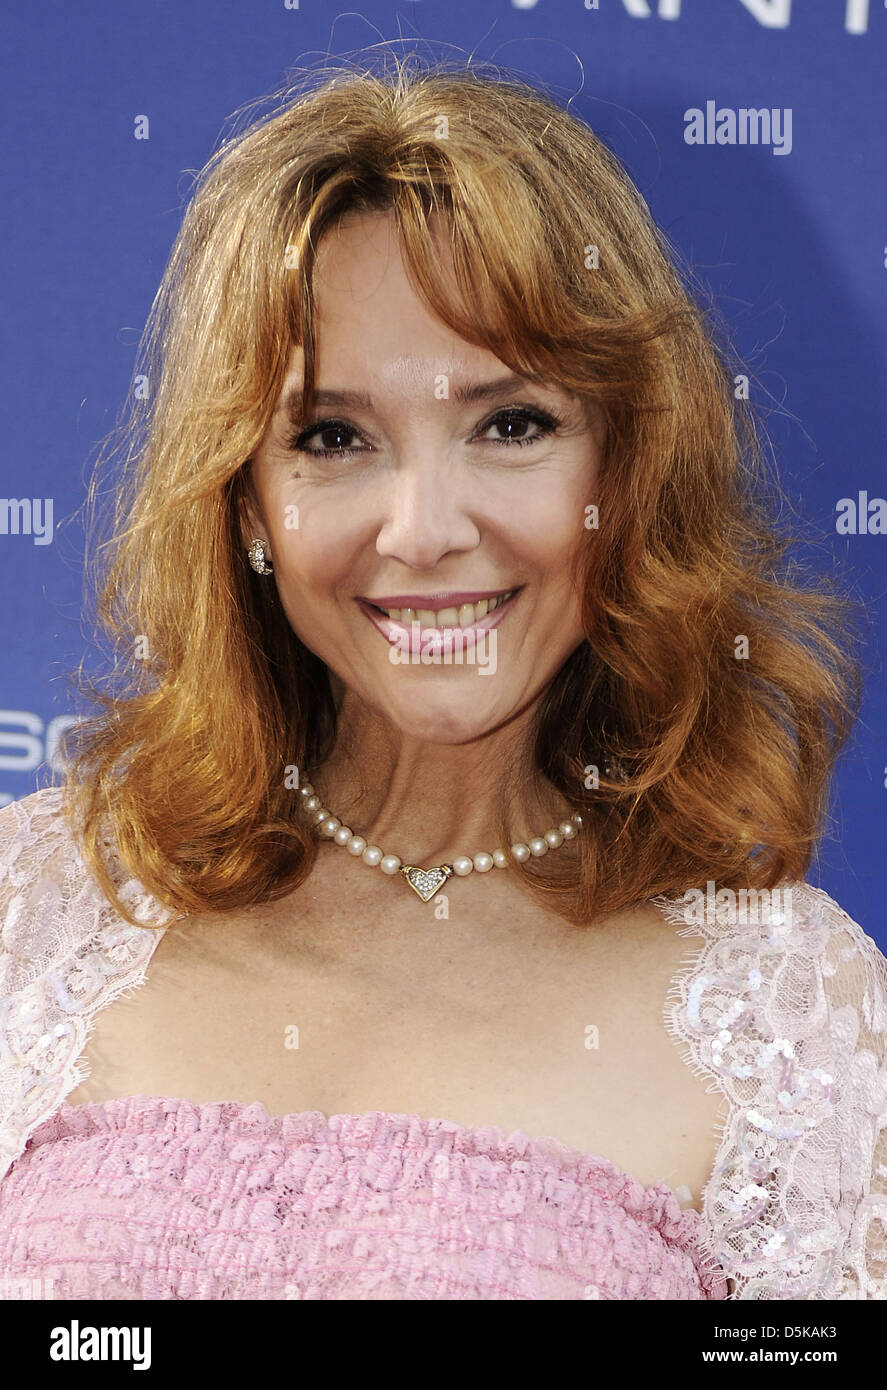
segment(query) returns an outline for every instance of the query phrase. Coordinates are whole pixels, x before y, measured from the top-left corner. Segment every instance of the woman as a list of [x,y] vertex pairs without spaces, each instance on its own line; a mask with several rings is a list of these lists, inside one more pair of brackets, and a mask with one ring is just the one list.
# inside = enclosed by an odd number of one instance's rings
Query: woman
[[100,616],[117,642],[116,684],[68,742],[64,788],[45,788],[3,811],[3,1180],[0,1184],[0,1273],[46,1284],[55,1298],[883,1298],[887,966],[872,940],[805,877],[820,830],[829,774],[858,700],[853,663],[836,635],[842,603],[789,575],[765,502],[755,434],[728,367],[631,182],[587,127],[529,86],[470,70],[398,64],[384,74],[334,74],[223,145],[202,175],[161,285],[141,354]]

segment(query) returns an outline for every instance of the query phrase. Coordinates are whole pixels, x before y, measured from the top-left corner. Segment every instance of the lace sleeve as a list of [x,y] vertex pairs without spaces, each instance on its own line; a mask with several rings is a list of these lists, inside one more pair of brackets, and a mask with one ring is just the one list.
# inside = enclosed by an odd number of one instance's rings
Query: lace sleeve
[[[23,1148],[30,1134],[88,1074],[79,1060],[93,1016],[100,1008],[143,980],[145,969],[162,931],[148,930],[125,921],[114,912],[85,865],[62,813],[62,789],[54,787],[41,790],[0,809],[0,1181]],[[133,879],[128,879],[106,839],[109,868],[123,900],[143,921],[164,921],[164,909]]]
[[675,978],[665,1009],[666,1025],[695,1073],[708,1077],[729,1102],[715,1165],[703,1195],[703,1213],[712,1247],[738,1299],[887,1299],[887,962],[873,940],[825,892],[802,882],[759,896],[753,920],[730,908],[719,913],[696,899],[655,899],[666,920],[683,927],[679,935],[701,934],[704,943]]

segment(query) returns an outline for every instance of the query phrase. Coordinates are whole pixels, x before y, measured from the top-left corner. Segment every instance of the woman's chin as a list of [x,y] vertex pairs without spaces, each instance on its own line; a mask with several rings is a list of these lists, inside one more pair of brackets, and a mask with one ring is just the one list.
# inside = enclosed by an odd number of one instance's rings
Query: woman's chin
[[504,716],[492,700],[477,697],[456,700],[443,696],[437,700],[430,695],[425,698],[418,694],[409,703],[387,702],[383,707],[388,717],[402,735],[432,744],[455,745],[479,738],[501,722]]

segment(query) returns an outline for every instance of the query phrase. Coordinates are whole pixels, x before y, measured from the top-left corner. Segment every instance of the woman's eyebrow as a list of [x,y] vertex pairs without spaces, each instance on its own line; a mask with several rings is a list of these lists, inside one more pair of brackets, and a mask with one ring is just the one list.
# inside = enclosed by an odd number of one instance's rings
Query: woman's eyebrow
[[[511,394],[517,389],[525,389],[534,385],[547,389],[553,389],[540,382],[536,383],[516,373],[486,382],[458,385],[454,387],[450,398],[460,404],[473,403],[481,400],[500,398]],[[371,410],[373,406],[372,398],[364,393],[345,389],[318,389],[315,394],[315,403],[320,406],[339,406],[349,408]],[[301,388],[293,387],[285,394],[279,411],[294,420],[300,419],[303,394]]]

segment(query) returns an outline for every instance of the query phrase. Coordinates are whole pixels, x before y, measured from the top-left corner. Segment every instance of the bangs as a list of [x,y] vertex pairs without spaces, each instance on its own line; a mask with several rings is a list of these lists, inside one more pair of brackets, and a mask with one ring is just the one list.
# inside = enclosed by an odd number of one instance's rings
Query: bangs
[[305,426],[313,414],[317,344],[313,273],[322,238],[351,215],[374,214],[393,216],[407,274],[415,291],[432,313],[462,340],[490,352],[514,372],[541,385],[553,384],[606,408],[656,408],[651,395],[665,374],[657,370],[658,355],[650,345],[673,332],[686,309],[673,303],[659,310],[646,306],[615,318],[606,288],[592,265],[600,249],[576,238],[573,257],[564,254],[564,230],[547,217],[527,171],[512,152],[491,162],[487,154],[481,164],[441,152],[432,145],[414,157],[412,171],[391,151],[386,172],[370,179],[358,160],[321,186],[286,249],[295,267],[282,283],[291,346],[302,346],[305,360],[300,409],[293,422]]

